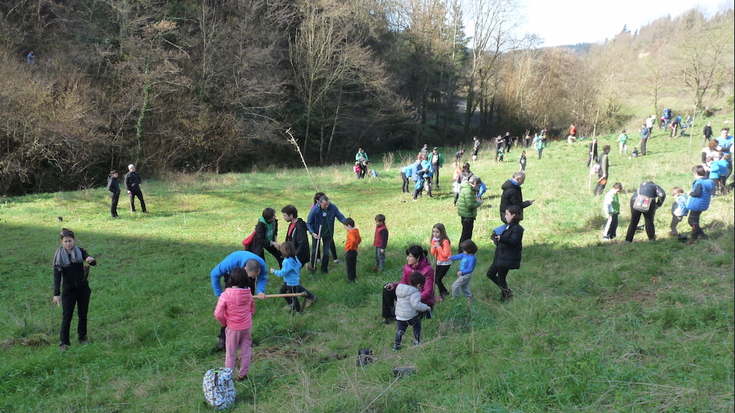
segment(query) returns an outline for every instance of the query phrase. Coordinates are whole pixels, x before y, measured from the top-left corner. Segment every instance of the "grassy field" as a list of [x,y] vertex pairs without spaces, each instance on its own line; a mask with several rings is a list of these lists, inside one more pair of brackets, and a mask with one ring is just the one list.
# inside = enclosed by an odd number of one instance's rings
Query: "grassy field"
[[[498,165],[487,151],[471,167],[488,185],[488,199],[480,211],[473,238],[479,246],[477,271],[470,287],[476,300],[446,300],[436,306],[433,319],[424,322],[423,344],[397,352],[390,350],[396,324],[380,325],[380,293],[383,283],[399,281],[407,245],[419,243],[427,247],[432,224],[444,222],[455,247],[462,227],[451,201],[450,164],[443,169],[442,191],[413,203],[400,189],[399,169],[413,154],[392,154],[392,167],[376,162],[379,178],[355,181],[349,165],[311,170],[318,189],[327,193],[344,214],[354,218],[364,240],[358,256],[358,282],[348,285],[343,264],[332,265],[329,275],[302,275],[302,284],[320,298],[302,317],[285,312],[281,298],[258,301],[253,330],[254,346],[250,380],[237,384],[239,412],[729,412],[733,410],[734,243],[732,195],[715,198],[702,220],[710,239],[689,247],[668,236],[670,197],[656,216],[658,240],[649,243],[640,232],[633,243],[601,243],[601,197],[592,196],[584,141],[573,145],[553,142],[540,161],[530,149],[524,195],[536,203],[525,211],[523,267],[510,273],[508,282],[517,294],[511,302],[499,303],[499,291],[485,276],[494,248],[488,234],[500,224],[497,209],[501,184],[518,169],[516,148]],[[0,321],[0,412],[207,412],[200,385],[205,370],[224,365],[224,353],[214,350],[219,327],[212,314],[216,301],[209,282],[209,271],[230,252],[238,250],[264,208],[295,204],[305,219],[315,189],[303,170],[265,170],[248,174],[175,176],[145,181],[142,187],[151,214],[130,214],[121,199],[120,220],[110,220],[105,188],[1,199],[0,299],[3,303]],[[91,271],[90,346],[73,345],[65,354],[58,350],[58,333],[62,310],[52,304],[52,259],[61,226],[75,230],[80,245],[99,261]],[[691,187],[691,167],[700,161],[701,138],[669,140],[656,130],[646,157],[631,159],[617,155],[616,136],[602,137],[601,144],[612,144],[610,181],[623,183],[620,236],[624,236],[629,217],[628,198],[644,179],[649,177],[668,191],[674,186]],[[390,233],[386,272],[372,274],[374,215],[385,213]],[[376,362],[361,368],[355,364],[359,348],[373,349]],[[414,366],[417,374],[396,380],[392,368]],[[272,275],[266,292],[277,293],[281,280]],[[338,227],[335,241],[343,244],[345,232]],[[728,119],[718,117],[713,124],[717,130]],[[637,133],[631,133],[631,148],[639,142]],[[443,148],[449,159],[455,149]]]

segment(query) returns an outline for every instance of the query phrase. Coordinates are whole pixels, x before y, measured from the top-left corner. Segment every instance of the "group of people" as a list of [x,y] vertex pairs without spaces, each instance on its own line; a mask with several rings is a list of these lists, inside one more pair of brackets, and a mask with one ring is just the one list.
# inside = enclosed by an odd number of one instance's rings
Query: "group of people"
[[[142,180],[134,164],[127,165],[129,171],[124,178],[124,183],[126,191],[129,196],[131,213],[136,213],[135,200],[136,196],[139,201],[141,209],[143,213],[148,213],[140,186]],[[113,170],[109,172],[107,188],[110,193],[111,200],[110,209],[111,217],[115,219],[118,218],[117,209],[121,190],[119,180],[119,175],[117,170]]]

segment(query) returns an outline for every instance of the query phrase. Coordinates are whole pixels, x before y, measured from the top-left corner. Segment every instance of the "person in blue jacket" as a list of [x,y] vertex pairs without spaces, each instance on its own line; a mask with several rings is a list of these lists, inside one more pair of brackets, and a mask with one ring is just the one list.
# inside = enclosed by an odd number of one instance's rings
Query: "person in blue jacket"
[[401,176],[403,181],[402,192],[403,193],[410,193],[409,186],[410,178],[412,177],[415,164],[415,163],[412,164],[401,168]]
[[[224,277],[225,289],[229,285],[229,275],[232,270],[236,268],[244,268],[249,278],[250,286],[253,296],[261,299],[265,299],[265,290],[268,280],[268,268],[264,260],[252,252],[246,251],[236,251],[229,255],[212,270],[210,274],[213,291],[215,296],[219,297],[223,291],[221,281]],[[218,348],[222,350],[225,348],[225,327],[222,327],[218,339]]]
[[[307,218],[307,227],[313,238],[312,245],[312,251],[317,251],[320,240],[323,244],[323,250],[324,254],[321,264],[321,271],[324,275],[328,273],[329,253],[333,241],[335,217],[340,223],[344,223],[346,218],[335,204],[330,203],[329,198],[325,195],[320,197],[319,202],[312,207]],[[311,268],[313,273],[316,267],[315,255],[312,258]]]
[[690,193],[687,207],[689,210],[689,215],[688,222],[692,229],[690,236],[690,240],[685,244],[689,245],[693,245],[706,236],[700,225],[700,220],[701,214],[709,208],[711,197],[714,190],[714,182],[710,179],[706,178],[706,171],[702,165],[695,165],[692,169],[695,179],[692,185],[692,192]]

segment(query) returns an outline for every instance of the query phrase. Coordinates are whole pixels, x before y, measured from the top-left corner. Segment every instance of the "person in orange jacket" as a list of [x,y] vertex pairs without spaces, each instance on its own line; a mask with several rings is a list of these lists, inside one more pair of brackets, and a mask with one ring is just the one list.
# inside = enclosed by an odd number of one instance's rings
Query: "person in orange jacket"
[[354,220],[350,218],[346,218],[343,223],[345,228],[347,231],[347,235],[345,245],[345,255],[347,276],[350,283],[354,283],[356,278],[356,269],[358,246],[362,240],[360,236],[359,231],[355,226]]

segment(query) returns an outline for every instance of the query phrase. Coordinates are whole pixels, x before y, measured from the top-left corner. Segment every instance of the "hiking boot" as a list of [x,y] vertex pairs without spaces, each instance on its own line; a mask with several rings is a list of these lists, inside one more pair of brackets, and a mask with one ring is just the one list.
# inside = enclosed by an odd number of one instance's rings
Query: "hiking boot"
[[514,295],[511,289],[504,289],[502,292],[501,301],[505,301],[509,299]]
[[61,345],[60,346],[60,352],[66,352],[68,349],[70,347],[64,344],[63,344]]
[[234,380],[237,381],[243,381],[248,379],[248,376],[246,375],[240,375]]
[[394,344],[392,348],[394,352],[395,351],[399,351],[401,349],[401,345],[399,344]]
[[306,298],[304,301],[304,308],[308,308],[318,300],[318,299],[316,296],[312,299]]

